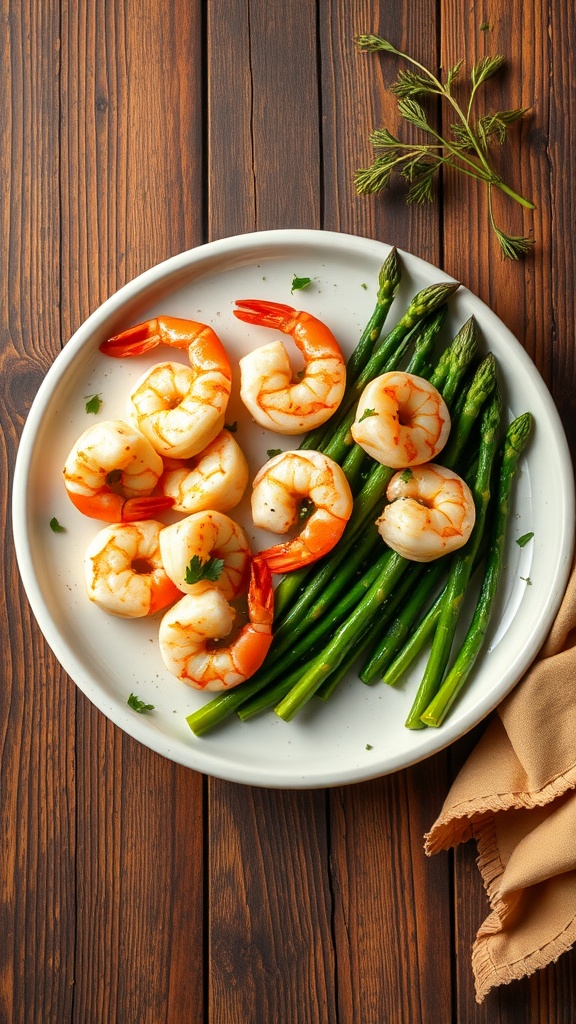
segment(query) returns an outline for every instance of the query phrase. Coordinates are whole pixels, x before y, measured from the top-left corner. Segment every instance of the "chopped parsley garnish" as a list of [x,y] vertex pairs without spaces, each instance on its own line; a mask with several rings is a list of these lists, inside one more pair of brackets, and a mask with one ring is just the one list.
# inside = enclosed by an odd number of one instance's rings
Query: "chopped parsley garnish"
[[400,475],[400,479],[405,483],[409,482],[413,475],[413,471],[409,468],[404,469]]
[[532,581],[530,577],[520,577],[520,579],[524,581],[527,585],[532,585]]
[[312,279],[309,277],[302,277],[294,276],[293,278],[291,290],[292,293],[297,290],[301,290],[304,289],[310,285]]
[[139,713],[144,713],[155,709],[155,705],[144,702],[133,693],[131,693],[126,703],[134,710]]
[[189,585],[194,584],[203,580],[215,581],[219,578],[224,566],[224,560],[216,558],[209,558],[203,562],[198,555],[194,555],[186,568],[184,582]]
[[99,412],[102,403],[102,399],[100,394],[95,394],[91,396],[85,396],[86,400],[85,411],[90,414],[95,414]]
[[267,451],[267,455],[269,459],[271,459],[276,456],[282,453],[282,449],[268,449]]
[[377,415],[376,411],[373,409],[367,408],[363,413],[358,422],[361,422],[367,418]]
[[60,533],[65,532],[65,528],[61,525],[56,517],[53,517],[50,521],[49,525],[51,530],[56,533]]
[[533,538],[534,534],[533,531],[525,534],[516,540],[517,545],[522,548]]

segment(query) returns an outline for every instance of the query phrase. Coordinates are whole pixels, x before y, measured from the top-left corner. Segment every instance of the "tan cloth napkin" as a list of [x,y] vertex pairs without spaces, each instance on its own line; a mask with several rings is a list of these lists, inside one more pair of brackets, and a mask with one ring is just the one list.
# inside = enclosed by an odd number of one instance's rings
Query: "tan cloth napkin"
[[471,958],[479,1003],[491,988],[525,976],[555,960],[576,942],[576,572],[575,568],[555,623],[535,663],[509,697],[499,706],[486,731],[455,780],[439,816],[426,837],[426,852],[432,854],[474,837],[478,846],[478,862],[492,910],[478,931]]

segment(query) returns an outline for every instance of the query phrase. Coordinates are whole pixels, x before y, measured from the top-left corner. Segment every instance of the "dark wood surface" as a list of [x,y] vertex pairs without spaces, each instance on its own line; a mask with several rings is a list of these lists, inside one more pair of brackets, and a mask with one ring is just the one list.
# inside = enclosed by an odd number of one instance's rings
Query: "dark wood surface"
[[[1,291],[2,473],[5,532],[2,629],[3,681],[0,693],[0,1024],[278,1024],[439,1024],[571,1024],[576,1018],[575,957],[572,953],[529,979],[492,992],[480,1008],[474,1002],[469,949],[488,908],[470,846],[427,860],[422,843],[454,776],[483,727],[425,763],[377,781],[326,791],[270,792],[203,777],[163,759],[126,736],[93,707],[61,670],[34,622],[18,577],[11,540],[10,488],[19,434],[41,379],[69,336],[99,304],[125,282],[166,257],[211,239],[256,229],[301,227],[348,231],[392,242],[444,268],[482,297],[525,345],[555,397],[574,449],[574,250],[576,103],[574,80],[575,25],[570,3],[463,4],[462,0],[351,0],[212,0],[90,0],[2,0]],[[368,131],[382,123],[394,126],[393,63],[356,53],[352,38],[359,31],[379,31],[432,66],[499,52],[512,57],[508,71],[489,86],[497,105],[533,107],[501,158],[507,175],[538,204],[535,215],[502,206],[502,220],[537,237],[535,251],[525,264],[502,263],[487,227],[486,199],[474,184],[448,176],[435,206],[406,208],[395,189],[385,201],[354,196],[352,172],[369,159]]]

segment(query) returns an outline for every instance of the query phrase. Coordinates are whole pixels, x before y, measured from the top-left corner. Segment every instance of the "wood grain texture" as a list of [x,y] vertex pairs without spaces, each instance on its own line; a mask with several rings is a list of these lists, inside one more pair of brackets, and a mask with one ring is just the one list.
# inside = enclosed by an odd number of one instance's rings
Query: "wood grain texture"
[[12,544],[10,494],[18,438],[33,396],[59,348],[58,269],[59,262],[58,121],[58,4],[22,4],[16,14],[3,2],[0,26],[0,45],[6,85],[0,92],[0,116],[4,139],[0,154],[2,186],[2,241],[0,247],[0,357],[3,429],[0,433],[1,494],[4,537],[2,560],[2,681],[0,697],[0,1021],[15,1023],[70,1019],[74,957],[75,796],[73,784],[74,752],[74,692],[38,631],[19,583]]

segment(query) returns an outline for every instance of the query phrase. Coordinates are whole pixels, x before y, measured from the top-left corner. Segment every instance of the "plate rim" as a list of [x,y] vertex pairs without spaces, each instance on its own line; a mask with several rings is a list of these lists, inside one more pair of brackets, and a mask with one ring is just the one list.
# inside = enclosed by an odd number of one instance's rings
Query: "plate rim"
[[[313,789],[352,784],[383,776],[411,766],[446,748],[487,717],[520,680],[515,676],[493,702],[488,701],[479,718],[472,708],[454,730],[447,721],[440,731],[430,729],[430,749],[419,750],[411,760],[400,756],[383,770],[377,765],[371,772],[365,764],[348,768],[337,776],[300,775],[288,764],[270,782],[264,769],[251,765],[249,771],[224,765],[210,752],[208,739],[200,755],[201,765],[197,763],[198,748],[190,746],[190,758],[185,760],[165,745],[171,738],[148,731],[144,737],[136,727],[133,713],[113,704],[106,709],[89,683],[78,679],[70,668],[77,661],[54,625],[38,587],[27,542],[28,477],[27,470],[32,456],[34,439],[54,388],[79,353],[94,335],[95,327],[149,288],[213,257],[232,256],[269,246],[270,253],[304,245],[327,244],[347,252],[357,250],[366,256],[372,246],[379,260],[393,244],[363,236],[320,229],[284,228],[242,233],[204,243],[176,254],[147,269],[122,286],[95,309],[77,329],[51,364],[33,400],[21,433],[14,471],[12,494],[12,528],[18,566],[25,594],[41,631],[58,661],[71,680],[102,713],[130,736],[166,758],[193,770],[229,781],[266,788],[289,789]],[[568,471],[562,475],[560,495],[564,512],[561,546],[564,560],[555,577],[555,589],[541,613],[527,650],[529,659],[521,672],[526,672],[543,644],[562,599],[568,579],[574,551],[575,490],[571,456],[560,416],[546,383],[528,353],[499,317],[477,296],[461,284],[458,294],[470,297],[482,310],[483,316],[513,342],[517,354],[538,388],[558,435],[558,455]],[[455,281],[453,277],[431,263],[398,247],[399,256],[438,274],[438,280]]]

